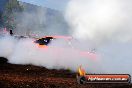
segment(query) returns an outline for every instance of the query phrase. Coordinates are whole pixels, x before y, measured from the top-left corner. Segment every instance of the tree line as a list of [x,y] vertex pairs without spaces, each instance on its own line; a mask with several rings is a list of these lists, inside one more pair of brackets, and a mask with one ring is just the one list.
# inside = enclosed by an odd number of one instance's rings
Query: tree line
[[0,14],[0,23],[1,25],[0,26],[4,28],[7,28],[8,30],[12,30],[16,28],[17,23],[15,22],[16,18],[16,13],[18,12],[22,12],[24,10],[23,5],[22,7],[19,3],[19,1],[15,0],[10,0],[6,3],[4,11],[1,13]]

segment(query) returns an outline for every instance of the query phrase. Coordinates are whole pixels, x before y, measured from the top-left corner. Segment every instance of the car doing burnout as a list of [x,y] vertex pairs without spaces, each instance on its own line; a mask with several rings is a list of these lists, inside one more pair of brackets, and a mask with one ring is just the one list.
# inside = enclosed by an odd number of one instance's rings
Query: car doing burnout
[[80,57],[91,58],[89,59],[95,60],[97,55],[96,54],[95,52],[90,52],[83,50],[82,50],[78,47],[81,45],[77,44],[77,41],[71,37],[67,36],[46,36],[41,38],[40,38],[34,41],[35,45],[36,43],[38,47],[44,49],[49,49],[47,48],[51,49],[57,53],[61,54],[62,53],[69,53],[71,52],[72,54],[76,54]]
[[[71,38],[73,37],[65,36],[44,36],[44,37],[37,39],[39,38],[34,38],[33,42],[37,45],[38,48],[42,49],[46,52],[50,51],[57,56],[58,55],[62,55],[64,59],[64,55],[71,56],[71,58],[87,58],[95,61],[97,59],[97,55],[96,53],[92,51],[92,53],[90,50],[90,52],[86,50],[82,50],[81,46],[82,47],[83,45],[78,42],[76,41],[78,40]],[[4,30],[4,34],[6,31],[6,33],[10,33],[10,35],[15,37],[19,39],[24,38],[28,38],[30,37],[24,36],[17,36],[13,34],[12,30],[9,31],[11,32],[8,32],[5,28]]]

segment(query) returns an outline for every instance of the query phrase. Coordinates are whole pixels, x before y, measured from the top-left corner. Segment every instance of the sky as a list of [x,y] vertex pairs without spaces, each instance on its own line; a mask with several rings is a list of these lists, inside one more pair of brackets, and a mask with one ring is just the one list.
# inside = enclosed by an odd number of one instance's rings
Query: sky
[[64,10],[69,0],[19,0],[17,1],[21,1],[33,4],[41,6],[46,7],[57,10],[62,11]]

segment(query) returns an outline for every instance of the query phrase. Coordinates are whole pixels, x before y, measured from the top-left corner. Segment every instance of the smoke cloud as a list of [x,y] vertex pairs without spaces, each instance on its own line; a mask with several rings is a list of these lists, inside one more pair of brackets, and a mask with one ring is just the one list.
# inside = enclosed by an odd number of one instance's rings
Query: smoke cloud
[[[69,43],[60,40],[56,40],[50,44],[48,49],[46,48],[39,48],[37,44],[34,43],[35,40],[32,38],[18,39],[12,36],[7,35],[3,37],[0,37],[0,57],[4,57],[8,58],[8,63],[21,64],[31,64],[39,66],[43,66],[52,69],[70,69],[76,71],[81,64],[83,68],[89,73],[127,73],[132,74],[132,70],[130,69],[132,61],[131,56],[132,49],[131,45],[132,35],[131,37],[132,32],[131,28],[132,18],[132,11],[131,0],[70,0],[66,8],[65,17],[70,27],[63,25],[63,27],[60,27],[61,24],[65,24],[65,22],[60,20],[55,25],[54,23],[57,18],[50,20],[53,22],[48,22],[49,19],[46,18],[45,15],[50,15],[50,18],[52,18],[51,14],[47,14],[41,9],[37,9],[35,13],[32,13],[28,11],[23,13],[18,14],[17,21],[17,27],[14,33],[20,35],[24,35],[33,34],[38,34],[39,36],[50,35],[67,35],[69,32],[77,40],[72,42],[75,48],[65,46],[65,43]],[[96,60],[89,58],[80,56],[80,51],[90,51],[90,49],[95,50],[97,55],[99,55]],[[59,48],[52,47],[54,46],[59,47]],[[43,23],[47,23],[44,26]],[[61,29],[62,30],[58,30],[58,28]],[[61,15],[57,16],[58,17]]]
[[37,45],[39,44],[34,43],[35,39],[28,38],[22,39],[18,39],[12,36],[6,36],[1,38],[0,39],[0,57],[5,57],[7,58],[9,63],[17,64],[21,64],[25,65],[26,64],[30,64],[38,66],[43,66],[49,69],[69,69],[73,71],[77,71],[77,68],[81,65],[86,68],[88,68],[87,71],[94,72],[96,72],[100,70],[94,64],[96,63],[96,59],[93,59],[89,57],[83,55],[82,57],[80,50],[76,49],[76,50],[71,48],[67,46],[65,46],[65,42],[64,42],[60,39],[56,39],[55,41],[50,44],[48,48],[44,47],[45,48],[41,48]]
[[96,49],[97,53],[99,53],[101,57],[100,62],[101,62],[101,66],[103,69],[104,73],[128,73],[132,74],[132,70],[130,69],[132,61],[132,57],[130,52],[132,52],[132,46],[131,48],[132,41],[131,43],[132,37],[132,7],[130,3],[132,3],[132,1],[130,0],[71,0],[68,5],[66,9],[65,16],[71,28],[71,34],[76,38],[87,41],[89,45],[90,44],[93,45]]
[[10,58],[8,57],[12,54],[13,50],[14,46],[15,48],[15,44],[18,42],[13,38],[9,37],[9,35],[5,35],[5,37],[1,37],[0,35],[0,57],[1,57]]
[[[101,69],[97,70],[99,69],[94,65],[96,63],[97,66],[96,60],[92,59],[89,57],[87,57],[89,48],[85,48],[89,46],[84,44],[86,43],[81,43],[81,41],[75,41],[77,40],[72,41],[72,46],[67,43],[69,43],[69,41],[61,40],[56,39],[50,44],[48,49],[46,48],[39,48],[37,44],[33,42],[35,41],[35,39],[31,37],[40,37],[50,35],[69,35],[68,33],[68,29],[69,27],[64,19],[63,15],[60,12],[45,8],[43,8],[31,5],[32,4],[23,3],[19,3],[25,8],[23,12],[14,12],[16,25],[16,29],[13,30],[14,35],[23,36],[28,36],[31,38],[19,39],[17,37],[4,34],[3,34],[2,38],[0,34],[0,57],[4,57],[7,58],[9,63],[17,64],[21,64],[25,65],[26,64],[30,64],[39,66],[43,66],[50,69],[69,69],[73,71],[77,71],[78,67],[81,65],[86,68],[87,72],[97,72]],[[75,47],[73,47],[74,44]]]
[[[131,17],[132,15],[131,10],[132,12],[131,4],[130,4],[132,1],[128,0],[91,0],[71,0],[68,5],[67,9],[66,10],[66,18],[71,26],[73,35],[74,36],[78,38],[88,39],[96,41],[96,43],[106,40],[116,40],[127,41],[132,39],[131,32],[132,34],[131,26],[131,22],[132,18]],[[114,35],[114,39],[113,37]]]

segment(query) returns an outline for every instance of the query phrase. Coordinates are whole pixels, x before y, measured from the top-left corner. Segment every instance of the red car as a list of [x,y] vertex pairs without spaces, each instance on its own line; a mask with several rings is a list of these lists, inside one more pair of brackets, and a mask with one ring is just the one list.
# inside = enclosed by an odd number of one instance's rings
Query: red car
[[66,36],[47,36],[43,37],[34,41],[37,45],[39,48],[48,49],[48,48],[53,50],[57,52],[55,53],[61,53],[59,54],[64,53],[68,53],[66,52],[70,53],[70,52],[74,54],[75,53],[79,55],[80,56],[88,58],[95,60],[97,55],[96,54],[95,52],[84,51],[78,48],[79,47],[75,45],[76,41],[75,43],[76,39],[75,41],[72,37]]
[[[82,50],[83,49],[79,47],[84,45],[80,45],[83,43],[80,44],[77,42],[78,41],[69,36],[44,36],[44,37],[37,39],[34,40],[34,43],[37,44],[38,47],[43,49],[45,50],[49,49],[58,54],[58,53],[61,54],[68,53],[70,54],[71,52],[72,56],[79,56],[81,58],[88,58],[94,60],[98,59],[97,58],[97,57],[96,53],[92,51]],[[13,33],[11,29],[10,32],[9,30],[11,37],[12,35],[18,38],[26,38],[28,37],[22,36],[17,36],[13,35]]]

